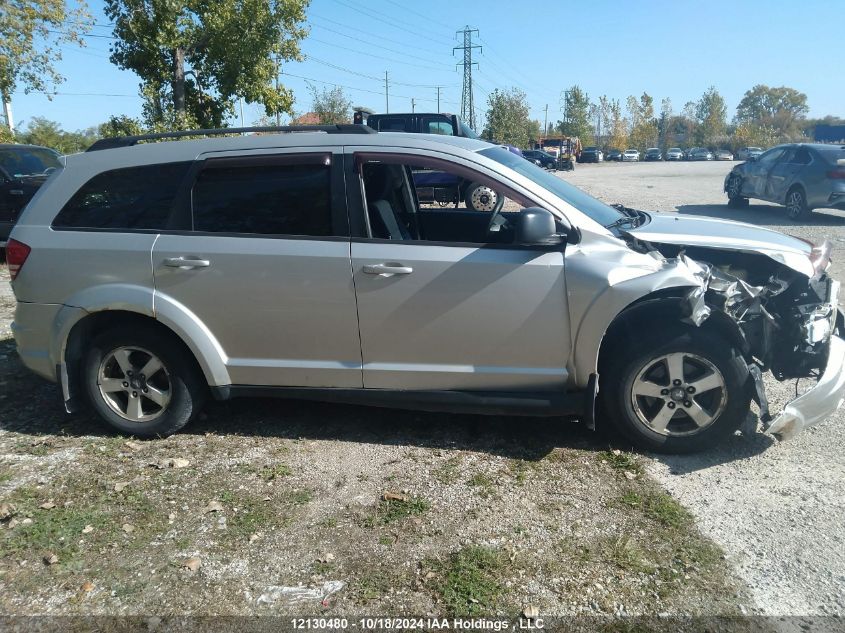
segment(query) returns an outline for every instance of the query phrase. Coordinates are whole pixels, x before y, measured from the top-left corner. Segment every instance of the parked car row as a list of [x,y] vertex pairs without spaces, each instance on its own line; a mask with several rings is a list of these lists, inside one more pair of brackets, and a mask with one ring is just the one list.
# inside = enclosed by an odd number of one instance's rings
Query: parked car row
[[[660,148],[652,147],[645,150],[642,156],[643,161],[699,161],[720,160],[731,161],[735,160],[734,154],[729,150],[721,149],[712,151],[704,147],[693,147],[685,149],[674,147],[667,149],[665,155]],[[603,159],[608,161],[629,162],[635,162],[640,160],[640,152],[633,148],[622,151],[614,148],[607,151],[606,155]],[[763,151],[759,148],[748,147],[741,150],[735,159],[746,160],[751,156],[758,156]],[[591,159],[583,160],[583,153],[580,162],[599,162]],[[586,148],[596,150],[599,148]]]

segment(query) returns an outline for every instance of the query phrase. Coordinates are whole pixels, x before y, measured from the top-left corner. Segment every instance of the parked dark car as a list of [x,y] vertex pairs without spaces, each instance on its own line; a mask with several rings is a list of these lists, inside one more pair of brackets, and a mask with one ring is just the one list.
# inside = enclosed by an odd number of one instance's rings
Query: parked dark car
[[541,150],[523,150],[522,153],[523,157],[541,167],[553,169],[556,167],[556,157],[548,153]]
[[598,163],[604,161],[604,155],[600,148],[593,146],[582,148],[582,151],[578,159],[578,162],[585,163]]
[[714,159],[713,153],[706,148],[693,148],[690,152],[689,160],[694,161],[710,161]]
[[4,247],[20,213],[38,189],[55,169],[61,166],[59,154],[51,149],[39,146],[18,144],[0,144],[0,247]]
[[661,150],[658,148],[648,148],[644,155],[644,161],[663,161],[663,156]]
[[623,158],[623,154],[621,150],[613,148],[615,149],[609,149],[606,155],[605,160],[610,161],[614,161],[621,162]]
[[805,217],[815,208],[833,208],[845,210],[845,146],[821,144],[787,144],[772,148],[755,159],[736,165],[725,179],[724,188],[732,207],[747,206],[749,197],[786,205],[788,218],[796,221]]

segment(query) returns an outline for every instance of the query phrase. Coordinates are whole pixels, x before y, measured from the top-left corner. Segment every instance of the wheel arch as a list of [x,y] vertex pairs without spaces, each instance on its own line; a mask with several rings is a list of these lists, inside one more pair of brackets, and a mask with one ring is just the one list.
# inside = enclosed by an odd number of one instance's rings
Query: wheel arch
[[82,363],[88,343],[97,335],[108,330],[128,326],[152,328],[181,348],[194,363],[208,385],[213,386],[225,385],[230,383],[225,356],[217,343],[210,334],[202,334],[203,329],[197,322],[187,328],[160,312],[154,316],[143,312],[120,308],[82,312],[74,322],[66,324],[64,329],[67,333],[60,342],[61,347],[56,356],[59,361],[58,374],[66,406],[69,411],[78,409],[83,391],[80,384]]

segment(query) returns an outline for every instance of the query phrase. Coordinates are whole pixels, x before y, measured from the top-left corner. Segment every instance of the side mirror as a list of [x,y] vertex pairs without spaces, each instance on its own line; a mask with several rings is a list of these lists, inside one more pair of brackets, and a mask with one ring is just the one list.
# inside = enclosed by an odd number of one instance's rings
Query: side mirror
[[558,232],[554,215],[547,210],[539,207],[524,208],[520,213],[516,228],[516,243],[521,245],[554,246],[566,242],[567,236]]

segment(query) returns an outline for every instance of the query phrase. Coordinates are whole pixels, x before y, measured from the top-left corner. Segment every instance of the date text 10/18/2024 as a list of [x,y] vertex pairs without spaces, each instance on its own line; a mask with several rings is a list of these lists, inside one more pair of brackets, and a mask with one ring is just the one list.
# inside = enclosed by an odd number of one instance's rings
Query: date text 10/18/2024
[[469,631],[507,631],[544,629],[543,618],[520,618],[515,621],[503,619],[471,618],[448,618],[378,617],[365,617],[353,620],[341,617],[328,618],[318,617],[316,618],[295,618],[290,621],[293,629],[300,630],[364,630],[407,631],[411,630],[428,631],[446,630]]

